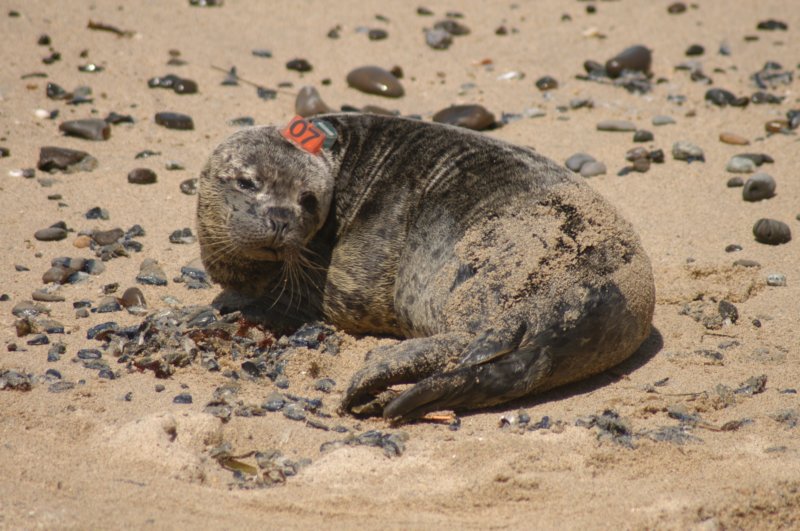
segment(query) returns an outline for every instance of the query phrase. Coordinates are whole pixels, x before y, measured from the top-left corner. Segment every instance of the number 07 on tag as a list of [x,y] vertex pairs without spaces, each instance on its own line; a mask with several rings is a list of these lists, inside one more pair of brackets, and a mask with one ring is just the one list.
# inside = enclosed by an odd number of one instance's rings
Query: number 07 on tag
[[324,133],[311,122],[299,116],[295,116],[281,132],[283,136],[294,143],[302,149],[312,154],[317,154],[322,149],[326,136]]

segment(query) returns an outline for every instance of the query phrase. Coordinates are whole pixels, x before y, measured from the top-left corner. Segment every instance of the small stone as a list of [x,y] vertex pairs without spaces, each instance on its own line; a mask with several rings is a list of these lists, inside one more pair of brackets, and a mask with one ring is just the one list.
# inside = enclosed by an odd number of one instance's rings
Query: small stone
[[388,32],[383,29],[378,28],[376,29],[370,29],[367,34],[369,40],[373,40],[373,41],[386,39],[388,36]]
[[311,71],[313,67],[306,59],[299,58],[288,61],[286,64],[286,69],[292,70],[303,73]]
[[538,89],[542,91],[547,91],[552,90],[558,88],[558,83],[556,79],[551,76],[543,76],[536,81],[535,84]]
[[91,232],[91,237],[94,242],[101,246],[109,245],[118,241],[124,237],[124,232],[120,227],[104,231],[96,230]]
[[743,200],[753,202],[773,197],[775,193],[776,183],[773,177],[765,173],[757,173],[751,177],[745,182],[743,190]]
[[590,161],[581,166],[580,173],[584,178],[588,178],[600,175],[606,174],[607,170],[606,166],[602,162],[596,161]]
[[651,162],[649,158],[645,157],[643,158],[639,158],[633,161],[632,167],[634,171],[638,172],[643,173],[647,172],[650,168]]
[[787,285],[786,276],[780,273],[774,273],[768,275],[766,281],[768,286],[779,287],[783,287]]
[[192,395],[188,393],[180,393],[173,398],[173,403],[178,404],[192,404],[193,400]]
[[584,165],[589,162],[594,162],[596,159],[590,155],[582,152],[571,155],[565,162],[567,168],[574,172],[579,172]]
[[173,231],[169,237],[170,243],[177,244],[194,244],[197,240],[190,228],[184,228]]
[[466,35],[470,33],[470,29],[466,26],[455,20],[450,19],[447,19],[436,22],[434,25],[434,29],[443,30],[454,36],[462,36]]
[[130,184],[137,184],[142,185],[155,183],[157,181],[157,177],[156,173],[152,170],[147,168],[137,168],[128,173],[127,179]]
[[452,36],[450,33],[442,29],[430,29],[425,31],[425,40],[427,45],[431,48],[437,50],[444,50],[449,48],[453,41]]
[[90,209],[84,215],[85,218],[91,220],[99,219],[103,220],[107,220],[110,218],[108,210],[107,210],[98,206]]
[[256,87],[257,96],[261,99],[267,101],[273,100],[277,98],[277,92],[276,90],[263,87],[259,86],[260,87]]
[[672,124],[676,123],[672,117],[664,115],[658,115],[653,117],[651,121],[652,125],[656,126],[660,126]]
[[272,52],[268,49],[253,49],[251,52],[252,55],[256,57],[263,58],[270,58],[273,56]]
[[33,317],[43,314],[50,315],[50,309],[46,306],[41,304],[37,304],[30,301],[21,301],[12,308],[11,313],[18,318]]
[[784,22],[779,20],[773,19],[770,19],[759,22],[757,25],[757,30],[769,31],[773,31],[778,30],[784,31],[788,30],[788,25]]
[[430,9],[423,6],[419,6],[416,11],[418,15],[423,16],[431,16],[434,14]]
[[48,228],[37,230],[34,234],[34,239],[41,241],[59,241],[64,239],[67,237],[68,233],[66,229],[59,227],[48,227]]
[[690,56],[699,56],[704,54],[705,50],[703,46],[697,44],[693,44],[686,50],[685,55]]
[[653,141],[654,137],[653,133],[647,130],[637,130],[634,134],[633,138],[633,142],[641,143]]
[[332,112],[332,110],[322,99],[316,88],[312,86],[303,86],[298,93],[295,102],[295,110],[296,114],[305,117]]
[[632,162],[638,159],[649,159],[649,153],[646,148],[641,147],[637,147],[631,149],[626,152],[625,159],[630,162]]
[[738,157],[745,158],[751,160],[757,167],[762,165],[765,163],[774,163],[774,160],[771,156],[764,153],[742,153],[735,156]]
[[114,296],[108,296],[103,298],[97,303],[96,313],[108,313],[120,311],[122,307]]
[[765,130],[769,133],[785,133],[791,130],[788,120],[776,119],[775,120],[771,120],[765,123]]
[[725,247],[725,252],[729,253],[741,251],[743,249],[741,245],[735,244],[730,244]]
[[644,46],[640,45],[636,45],[625,49],[614,57],[608,60],[605,65],[605,71],[610,78],[614,79],[620,76],[624,71],[641,72],[645,74],[649,73],[652,60],[652,52]]
[[194,130],[194,124],[191,116],[184,114],[173,112],[160,112],[155,114],[155,123],[168,129],[183,130]]
[[177,94],[185,95],[188,94],[194,94],[198,92],[198,84],[194,80],[181,78],[173,85],[173,91]]
[[687,8],[686,4],[683,2],[674,2],[668,6],[667,10],[669,14],[680,14],[686,12]]
[[404,95],[404,90],[398,79],[388,71],[376,66],[364,66],[353,70],[348,74],[346,79],[349,86],[366,93],[395,98],[400,97]]
[[119,114],[115,112],[111,112],[106,116],[105,120],[108,124],[113,125],[118,125],[124,123],[134,123],[134,120],[132,116]]
[[601,131],[620,132],[631,132],[636,130],[636,126],[632,122],[625,120],[606,120],[599,122],[596,126],[597,130]]
[[124,308],[139,307],[147,307],[143,292],[137,287],[131,287],[126,289],[119,301]]
[[737,101],[737,97],[731,92],[725,89],[713,88],[707,91],[705,95],[705,100],[709,101],[715,105],[722,107],[729,105],[734,105]]
[[52,171],[59,170],[68,173],[79,171],[91,171],[97,167],[97,160],[84,151],[75,150],[50,146],[45,146],[40,149],[40,154],[37,168],[43,171]]
[[761,218],[753,225],[753,233],[757,242],[772,245],[778,245],[788,243],[791,239],[791,231],[788,225],[780,221],[767,218]]
[[159,265],[157,261],[147,257],[142,263],[140,267],[140,271],[136,278],[137,283],[148,285],[163,286],[167,285],[167,277],[163,270]]
[[726,171],[733,173],[750,173],[754,172],[756,168],[756,164],[750,159],[745,157],[733,156],[729,161],[726,166]]
[[110,137],[111,131],[110,125],[104,120],[100,119],[84,119],[82,120],[74,120],[66,121],[60,124],[59,129],[68,136],[73,136],[89,140],[98,141],[106,140]]
[[491,127],[495,125],[495,116],[484,107],[477,104],[466,104],[464,105],[454,105],[441,110],[434,114],[432,118],[434,122],[448,124],[463,127],[474,130],[483,130]]
[[173,160],[172,160],[165,162],[165,169],[169,171],[173,171],[184,170],[185,168],[183,164],[181,162]]
[[744,186],[744,180],[739,176],[735,176],[730,178],[729,178],[726,184],[727,187],[732,188],[740,187]]
[[317,381],[314,388],[319,391],[326,393],[330,393],[334,388],[336,384],[334,380],[330,378],[324,378]]
[[677,160],[683,160],[688,162],[699,161],[705,161],[703,149],[689,142],[683,141],[673,143],[672,152],[673,157]]
[[750,141],[744,137],[733,133],[726,132],[722,132],[719,136],[720,141],[727,144],[734,145],[749,145]]
[[182,193],[188,195],[196,195],[198,191],[198,178],[191,178],[181,182],[179,186]]

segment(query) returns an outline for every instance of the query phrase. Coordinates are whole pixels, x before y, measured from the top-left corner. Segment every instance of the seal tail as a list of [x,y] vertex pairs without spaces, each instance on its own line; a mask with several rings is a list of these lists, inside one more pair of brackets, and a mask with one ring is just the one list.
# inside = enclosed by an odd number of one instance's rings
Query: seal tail
[[635,330],[636,323],[626,305],[624,295],[614,284],[591,290],[584,301],[576,319],[565,322],[564,310],[551,312],[552,324],[533,336],[525,334],[510,344],[486,339],[487,334],[473,342],[461,357],[460,366],[451,371],[430,376],[396,398],[384,410],[384,418],[400,421],[407,421],[437,410],[454,409],[469,409],[490,406],[545,390],[598,373],[617,364],[632,354],[641,342],[638,338],[641,334]]

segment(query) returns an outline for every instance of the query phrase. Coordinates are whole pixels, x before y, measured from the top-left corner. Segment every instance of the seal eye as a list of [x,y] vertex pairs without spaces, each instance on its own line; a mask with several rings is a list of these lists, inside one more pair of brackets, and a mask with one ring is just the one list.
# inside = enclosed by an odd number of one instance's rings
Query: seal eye
[[240,190],[247,191],[254,191],[258,189],[257,183],[253,180],[248,178],[242,177],[236,178],[236,185]]
[[307,212],[312,213],[316,213],[318,206],[318,201],[315,195],[311,193],[307,192],[302,194],[301,195],[299,201],[300,206]]

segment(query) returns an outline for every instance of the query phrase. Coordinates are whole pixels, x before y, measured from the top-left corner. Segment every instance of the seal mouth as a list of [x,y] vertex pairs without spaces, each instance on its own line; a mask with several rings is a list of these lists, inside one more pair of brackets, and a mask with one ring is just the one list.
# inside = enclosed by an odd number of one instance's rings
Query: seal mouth
[[246,254],[249,258],[262,261],[280,261],[282,258],[282,253],[277,249],[269,247],[262,247],[260,248],[256,248],[248,249]]

